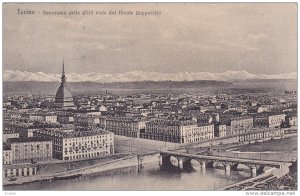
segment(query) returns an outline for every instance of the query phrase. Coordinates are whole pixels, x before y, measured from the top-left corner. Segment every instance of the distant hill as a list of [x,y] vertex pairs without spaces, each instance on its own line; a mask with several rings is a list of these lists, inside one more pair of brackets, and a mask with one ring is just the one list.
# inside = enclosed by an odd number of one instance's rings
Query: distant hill
[[[72,82],[68,83],[70,88],[73,92],[77,92],[96,91],[108,89],[167,89],[186,88],[190,88],[213,87],[229,87],[233,82],[218,81],[208,80],[199,80],[197,81],[148,81],[126,82],[101,83],[93,82]],[[15,82],[11,82],[3,81],[3,87],[4,93],[13,92],[30,92],[30,93],[34,92],[38,93],[39,92],[50,94],[54,94],[61,83],[57,82],[45,82],[31,81]]]

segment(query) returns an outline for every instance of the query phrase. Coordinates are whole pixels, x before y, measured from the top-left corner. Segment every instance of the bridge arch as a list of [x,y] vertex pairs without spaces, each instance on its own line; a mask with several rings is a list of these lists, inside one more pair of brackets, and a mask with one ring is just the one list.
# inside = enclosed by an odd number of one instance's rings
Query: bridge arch
[[239,163],[235,166],[237,167],[232,169],[239,170],[244,170],[251,171],[251,167],[248,165],[243,163]]
[[190,162],[191,168],[197,171],[200,171],[201,169],[201,162],[199,160],[195,159],[191,159]]
[[179,163],[179,159],[178,158],[174,156],[170,156],[169,161],[170,159],[171,164],[176,167],[178,167]]
[[221,161],[213,161],[212,163],[212,167],[215,168],[220,169],[225,168],[225,163]]

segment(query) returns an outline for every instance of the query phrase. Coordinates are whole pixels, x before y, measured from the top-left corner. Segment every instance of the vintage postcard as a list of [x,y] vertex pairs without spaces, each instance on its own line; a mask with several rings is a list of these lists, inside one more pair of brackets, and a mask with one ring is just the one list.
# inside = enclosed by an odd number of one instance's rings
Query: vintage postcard
[[80,191],[128,190],[135,191],[179,190],[214,191],[297,191],[297,3],[3,3],[3,35],[2,66],[3,80],[2,181],[3,191],[35,190]]

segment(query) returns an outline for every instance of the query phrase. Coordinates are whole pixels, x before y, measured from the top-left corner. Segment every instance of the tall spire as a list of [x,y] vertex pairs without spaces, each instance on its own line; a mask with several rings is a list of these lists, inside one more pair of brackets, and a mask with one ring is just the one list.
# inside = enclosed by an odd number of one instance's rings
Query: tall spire
[[61,82],[64,83],[66,82],[65,72],[64,67],[64,57],[63,59],[62,72]]
[[64,56],[63,59],[63,63],[62,72],[64,75]]

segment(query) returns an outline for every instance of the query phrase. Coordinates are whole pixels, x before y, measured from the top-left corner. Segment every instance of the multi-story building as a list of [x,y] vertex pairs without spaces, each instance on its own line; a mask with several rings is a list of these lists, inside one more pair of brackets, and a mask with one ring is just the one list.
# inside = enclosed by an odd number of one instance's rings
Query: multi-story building
[[271,127],[269,128],[276,127],[280,127],[282,124],[286,119],[286,115],[284,114],[278,114],[266,112],[263,113],[257,114],[256,114],[254,118],[254,123],[255,127]]
[[24,164],[19,165],[5,165],[3,168],[3,176],[4,178],[13,177],[25,177],[30,176],[37,175],[38,166],[37,165],[29,164]]
[[75,126],[90,127],[94,126],[99,125],[100,122],[99,117],[98,115],[86,114],[78,114],[74,116],[74,124]]
[[38,113],[29,114],[29,120],[34,121],[46,122],[53,123],[57,123],[57,114],[53,113],[38,112]]
[[269,114],[265,112],[261,113],[255,114],[254,119],[254,127],[268,127],[269,121],[268,116],[269,118]]
[[231,129],[231,133],[232,135],[239,134],[246,132],[251,131],[253,127],[253,117],[239,117],[237,118],[232,118],[230,124]]
[[199,125],[199,127],[195,121],[188,120],[184,121],[172,120],[154,120],[156,121],[147,122],[146,125],[145,132],[141,134],[141,138],[155,140],[170,142],[177,143],[190,143],[210,139],[214,137],[214,129],[213,125]]
[[62,125],[61,125],[57,123],[31,123],[13,122],[15,123],[8,125],[11,127],[17,131],[15,132],[18,132],[20,137],[22,138],[25,137],[33,137],[33,133],[37,130],[40,129],[49,128],[53,129],[62,128]]
[[19,138],[19,133],[14,130],[8,129],[4,129],[2,136],[2,140],[5,142],[8,140],[6,139],[15,138]]
[[106,127],[106,123],[107,117],[103,116],[100,116],[99,119],[99,127],[105,129]]
[[207,140],[214,138],[214,126],[213,124],[210,124],[206,125],[198,125],[194,126],[190,129],[182,129],[181,132],[181,143],[192,143]]
[[7,144],[11,146],[12,163],[24,163],[32,161],[39,161],[48,160],[52,158],[52,141],[48,139],[40,138],[15,138],[7,140]]
[[57,117],[57,121],[61,124],[73,124],[74,122],[74,115],[71,113],[58,113]]
[[118,135],[123,135],[123,136],[139,138],[140,136],[140,132],[144,130],[146,121],[144,121],[138,118],[122,117],[110,117],[106,119],[105,124],[105,129],[109,131],[113,132]]
[[227,135],[226,132],[227,127],[226,124],[222,124],[218,123],[214,125],[214,137],[223,137]]
[[268,118],[268,127],[280,127],[283,121],[284,122],[285,120],[285,116],[287,115],[283,114],[276,114],[274,115],[270,115]]
[[297,116],[292,116],[288,117],[288,122],[290,126],[297,126]]
[[87,130],[77,130],[70,132],[61,131],[57,130],[39,130],[35,132],[35,136],[38,137],[50,139],[52,140],[53,148],[53,157],[62,160],[72,160],[85,159],[93,157],[96,157],[107,154],[114,154],[114,134],[100,128],[92,128]]
[[198,124],[207,124],[212,123],[213,119],[211,115],[209,114],[204,113],[202,114],[198,114],[195,118]]
[[280,138],[284,137],[284,131],[283,129],[279,129],[273,128],[271,129],[263,129],[255,130],[251,132],[245,133],[243,133],[237,136],[239,142],[245,142],[258,141],[262,141],[267,140]]
[[192,128],[197,126],[196,122],[192,121],[186,121],[166,120],[154,120],[156,121],[151,121],[146,123],[145,130],[145,132],[141,134],[141,138],[153,140],[166,141],[166,142],[183,143],[184,141],[185,140],[181,140],[181,135],[182,130],[191,130]]
[[11,146],[4,145],[3,150],[3,165],[8,165],[12,164],[12,151],[10,147]]

